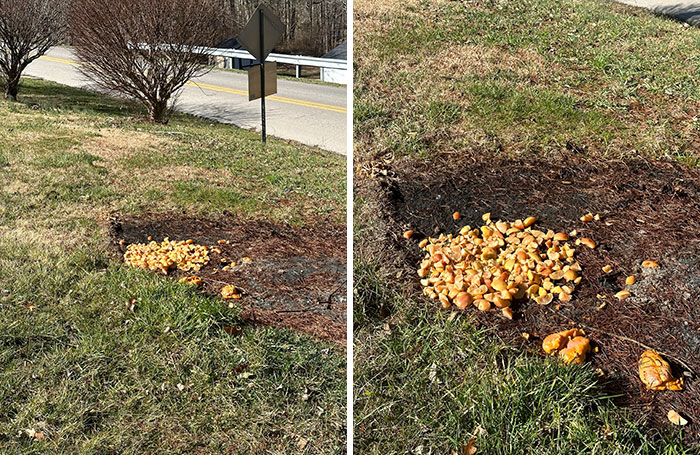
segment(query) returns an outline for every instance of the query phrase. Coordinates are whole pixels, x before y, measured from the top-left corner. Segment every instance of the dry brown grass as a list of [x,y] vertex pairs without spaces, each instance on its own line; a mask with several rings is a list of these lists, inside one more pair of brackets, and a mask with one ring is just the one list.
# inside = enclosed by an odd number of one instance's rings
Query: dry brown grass
[[[154,153],[162,153],[174,147],[176,143],[171,139],[149,133],[134,131],[125,132],[123,129],[109,128],[111,129],[100,129],[97,136],[93,138],[87,143],[83,144],[81,148],[87,152],[93,154],[110,163],[118,163],[119,160],[132,155],[136,152],[143,153],[151,152]],[[79,131],[87,132],[91,130],[84,127],[75,127]]]

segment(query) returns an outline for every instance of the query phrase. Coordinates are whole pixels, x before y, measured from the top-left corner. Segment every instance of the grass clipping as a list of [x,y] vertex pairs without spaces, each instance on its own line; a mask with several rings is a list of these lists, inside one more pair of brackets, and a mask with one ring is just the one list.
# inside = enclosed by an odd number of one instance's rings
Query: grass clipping
[[562,302],[570,301],[576,285],[580,283],[580,265],[574,260],[575,250],[569,243],[570,236],[565,233],[545,232],[531,228],[537,219],[533,217],[511,223],[491,220],[488,212],[482,218],[485,224],[476,230],[467,225],[461,229],[458,235],[442,234],[437,238],[425,238],[418,244],[427,253],[418,271],[425,296],[438,300],[445,309],[454,305],[461,310],[472,304],[482,311],[488,311],[494,306],[501,309],[505,317],[512,319],[511,303],[517,299],[530,298],[543,305],[550,304],[556,296]]
[[143,268],[161,272],[167,274],[171,270],[176,268],[185,271],[198,271],[209,262],[209,251],[206,246],[195,244],[193,240],[179,241],[172,241],[167,237],[160,243],[153,241],[146,244],[140,243],[129,245],[124,255],[125,263],[133,267]]

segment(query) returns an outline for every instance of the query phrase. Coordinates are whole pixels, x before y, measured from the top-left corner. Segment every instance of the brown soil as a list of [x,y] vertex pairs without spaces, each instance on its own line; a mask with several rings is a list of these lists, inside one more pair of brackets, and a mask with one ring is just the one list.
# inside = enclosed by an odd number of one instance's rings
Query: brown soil
[[[215,218],[190,218],[169,214],[149,214],[141,217],[117,218],[111,222],[110,229],[114,247],[121,257],[130,243],[147,242],[150,235],[156,242],[168,237],[173,240],[193,239],[197,243],[210,247],[210,263],[194,274],[177,270],[170,274],[175,279],[192,275],[200,276],[203,280],[202,291],[219,296],[222,287],[231,283],[245,292],[241,300],[229,300],[241,308],[243,319],[249,322],[290,328],[341,344],[346,345],[346,230],[344,226],[321,220],[303,228],[262,221],[252,221],[226,216]],[[221,269],[232,261],[238,262],[229,272]],[[251,258],[252,262],[242,263],[243,256]],[[230,244],[218,244],[218,240],[228,240]],[[219,247],[221,254],[211,250],[215,247]]]
[[[558,162],[477,160],[473,163],[454,164],[452,157],[444,159],[439,167],[429,163],[405,162],[390,164],[375,178],[359,180],[357,190],[364,196],[375,194],[390,230],[382,247],[392,251],[396,259],[391,267],[416,278],[399,284],[412,295],[437,309],[439,305],[423,296],[416,272],[424,253],[416,245],[422,237],[439,232],[455,232],[464,225],[480,226],[482,213],[491,212],[492,218],[512,221],[532,215],[538,217],[537,228],[568,232],[574,229],[598,242],[597,249],[577,246],[577,257],[583,268],[583,281],[568,304],[542,306],[526,301],[514,306],[516,320],[509,321],[501,317],[499,312],[479,313],[472,307],[466,311],[476,316],[476,323],[496,326],[503,337],[542,355],[541,340],[546,335],[575,325],[584,328],[600,351],[591,356],[590,365],[603,371],[602,381],[618,403],[629,408],[649,424],[662,427],[670,426],[665,414],[673,407],[690,421],[683,435],[692,441],[700,440],[700,385],[697,380],[700,364],[700,173],[670,162],[613,162],[594,164],[572,157],[562,157]],[[671,364],[675,375],[684,376],[684,391],[647,392],[637,374],[637,359],[647,347],[660,351]],[[622,289],[627,275],[636,275],[637,283],[628,287],[633,296],[620,303],[612,295]],[[600,222],[582,223],[578,218],[589,211],[601,214]],[[659,269],[642,269],[640,263],[646,259],[657,260]],[[408,228],[416,230],[409,242],[400,235]],[[600,268],[609,263],[615,271],[606,275]],[[534,335],[527,343],[520,334],[526,331]],[[454,211],[462,212],[462,219],[455,222],[452,217]],[[598,294],[606,296],[604,308]]]

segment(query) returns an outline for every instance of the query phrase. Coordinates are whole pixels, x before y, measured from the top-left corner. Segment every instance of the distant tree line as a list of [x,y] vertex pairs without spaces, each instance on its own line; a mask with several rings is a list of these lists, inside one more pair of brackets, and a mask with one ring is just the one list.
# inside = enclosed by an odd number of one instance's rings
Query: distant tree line
[[[154,122],[167,123],[178,95],[187,81],[210,70],[205,64],[211,56],[206,53],[193,53],[195,48],[201,46],[213,47],[224,39],[237,35],[257,6],[258,0],[0,0],[0,86],[6,98],[17,100],[21,74],[31,62],[45,54],[50,47],[62,42],[69,36],[80,64],[80,71],[108,92],[124,95],[139,102],[147,109],[149,118]],[[276,51],[321,55],[346,39],[346,0],[269,0],[265,3],[276,12],[287,26],[284,40]]]
[[[321,56],[347,39],[347,9],[346,0],[266,0],[265,4],[276,13],[287,27],[283,41],[276,47],[276,52],[301,54],[312,56]],[[260,0],[222,0],[228,8],[231,14],[232,36],[236,36],[245,25],[248,19],[260,2]]]

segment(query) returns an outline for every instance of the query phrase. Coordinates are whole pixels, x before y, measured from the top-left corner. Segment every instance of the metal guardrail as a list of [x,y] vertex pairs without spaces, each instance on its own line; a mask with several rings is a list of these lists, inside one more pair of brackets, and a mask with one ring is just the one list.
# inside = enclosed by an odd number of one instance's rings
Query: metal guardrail
[[[267,57],[266,61],[274,61],[280,63],[290,64],[300,66],[306,66],[333,69],[347,70],[347,61],[345,60],[312,57],[272,53]],[[257,60],[251,54],[244,50],[216,48],[200,47],[194,49],[194,51],[204,53],[215,56],[253,60]]]

